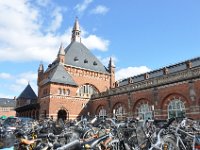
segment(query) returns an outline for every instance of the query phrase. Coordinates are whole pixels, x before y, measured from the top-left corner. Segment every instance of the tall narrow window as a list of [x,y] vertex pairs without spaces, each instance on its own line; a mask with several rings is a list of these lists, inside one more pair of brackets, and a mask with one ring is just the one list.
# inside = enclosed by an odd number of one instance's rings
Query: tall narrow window
[[70,95],[70,90],[68,88],[66,91],[66,95]]
[[62,95],[60,94],[62,94],[62,89],[60,87],[58,90],[58,94]]

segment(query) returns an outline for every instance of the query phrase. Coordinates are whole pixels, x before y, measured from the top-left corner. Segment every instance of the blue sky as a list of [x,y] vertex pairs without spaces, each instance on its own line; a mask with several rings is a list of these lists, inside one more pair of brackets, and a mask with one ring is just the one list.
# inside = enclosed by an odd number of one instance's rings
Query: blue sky
[[74,21],[77,15],[82,31],[82,41],[102,62],[107,67],[109,57],[112,57],[115,62],[116,70],[116,79],[120,79],[157,69],[200,56],[200,0],[106,0],[1,0],[0,3],[0,97],[5,97],[12,98],[19,95],[29,82],[37,94],[37,70],[41,61],[45,67],[55,59],[61,42],[66,46],[70,43],[71,31]]

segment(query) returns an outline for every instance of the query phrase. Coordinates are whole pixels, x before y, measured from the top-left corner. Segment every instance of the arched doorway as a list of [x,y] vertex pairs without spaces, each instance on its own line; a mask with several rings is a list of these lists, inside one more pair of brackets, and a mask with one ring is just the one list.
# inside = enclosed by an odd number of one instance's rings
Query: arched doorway
[[61,119],[64,121],[69,119],[69,115],[67,111],[63,109],[62,109],[58,111],[58,115],[57,118],[58,120]]

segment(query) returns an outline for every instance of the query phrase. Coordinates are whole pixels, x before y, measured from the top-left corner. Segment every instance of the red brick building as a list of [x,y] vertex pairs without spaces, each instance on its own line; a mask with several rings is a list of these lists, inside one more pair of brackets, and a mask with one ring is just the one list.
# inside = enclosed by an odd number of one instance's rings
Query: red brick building
[[115,71],[111,61],[111,59],[107,69],[81,42],[81,33],[79,25],[77,18],[72,31],[71,43],[64,49],[61,43],[61,45],[57,57],[53,63],[49,65],[45,72],[42,63],[38,70],[38,101],[40,105],[40,118],[47,117],[69,119],[74,119],[84,114],[89,114],[88,106],[88,102],[92,94],[99,93],[105,91],[114,87],[115,77]]
[[115,115],[119,117],[139,117],[143,120],[157,118],[162,119],[166,119],[174,116],[179,117],[184,116],[196,119],[200,119],[200,57],[185,61],[143,74],[118,81],[115,82],[115,66],[114,68],[111,58],[107,68],[85,47],[81,41],[81,31],[77,20],[76,19],[72,32],[71,43],[64,49],[62,45],[61,45],[56,59],[44,70],[42,63],[39,67],[38,72],[38,98],[39,118],[52,117],[55,119],[61,118],[66,119],[74,119],[84,114],[104,116],[110,116]]
[[166,119],[174,116],[176,117],[180,117],[184,116],[189,117],[196,119],[200,119],[200,57],[183,62],[179,63],[156,70],[147,73],[132,77],[116,82],[116,87],[105,92],[93,95],[90,101],[90,106],[91,114],[102,115],[113,115],[113,113],[118,116],[140,117],[142,119],[151,119],[155,118],[162,119]]
[[15,109],[16,101],[15,99],[1,98],[0,99],[0,118],[5,117],[15,116],[16,114],[15,110],[13,109]]

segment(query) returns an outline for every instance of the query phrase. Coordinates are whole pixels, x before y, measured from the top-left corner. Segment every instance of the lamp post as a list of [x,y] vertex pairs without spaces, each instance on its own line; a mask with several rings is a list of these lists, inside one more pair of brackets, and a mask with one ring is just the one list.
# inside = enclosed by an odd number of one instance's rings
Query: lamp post
[[150,106],[152,107],[152,118],[154,121],[154,105]]
[[113,109],[113,118],[115,118],[115,109]]

